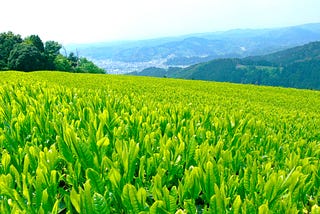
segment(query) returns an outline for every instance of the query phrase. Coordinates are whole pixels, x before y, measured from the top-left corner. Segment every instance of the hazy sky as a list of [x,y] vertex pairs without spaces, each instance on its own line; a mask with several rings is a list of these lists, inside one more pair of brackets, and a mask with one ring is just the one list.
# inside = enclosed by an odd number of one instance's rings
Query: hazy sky
[[101,41],[137,39],[152,38],[193,33],[210,32],[240,28],[258,28],[288,26],[306,23],[320,22],[320,0],[89,0],[6,0],[2,0],[0,16],[0,32],[12,31],[23,36],[37,34],[44,40],[54,40],[64,44],[71,43],[96,42]]

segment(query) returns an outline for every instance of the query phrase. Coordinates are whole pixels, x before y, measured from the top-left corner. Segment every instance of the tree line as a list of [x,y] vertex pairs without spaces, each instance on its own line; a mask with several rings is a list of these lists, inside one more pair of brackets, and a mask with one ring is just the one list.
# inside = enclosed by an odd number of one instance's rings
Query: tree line
[[47,41],[44,43],[38,35],[32,35],[22,38],[19,34],[15,34],[9,31],[0,34],[0,70],[15,70],[29,72],[29,71],[48,70],[53,70],[73,72],[84,73],[105,73],[105,71],[97,66],[89,60],[83,57],[79,57],[72,52],[63,56],[60,52],[62,45],[54,41]]

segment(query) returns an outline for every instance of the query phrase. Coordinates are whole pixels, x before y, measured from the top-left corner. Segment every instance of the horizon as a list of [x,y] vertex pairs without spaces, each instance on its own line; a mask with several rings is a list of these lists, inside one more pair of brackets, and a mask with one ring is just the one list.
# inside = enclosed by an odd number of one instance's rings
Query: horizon
[[[316,24],[320,24],[320,22],[312,22],[310,23],[303,23],[294,25],[290,25],[273,27],[268,27],[252,28],[246,27],[248,28],[236,28],[221,30],[214,31],[200,32],[194,32],[183,34],[174,35],[153,37],[143,38],[122,39],[116,40],[118,39],[112,40],[105,40],[88,42],[72,43],[67,43],[62,45],[70,46],[77,45],[100,44],[104,44],[104,43],[108,44],[123,43],[127,43],[143,41],[148,41],[164,39],[168,39],[175,38],[192,36],[196,35],[207,34],[224,33],[233,31],[250,30],[261,30],[276,29],[293,27],[298,26],[311,25]],[[24,38],[31,35],[40,35],[36,33],[34,33],[23,35],[21,33],[8,30],[9,31],[4,31],[0,32],[0,33],[7,32],[11,32],[19,35],[23,37],[21,38]],[[53,40],[55,41],[60,43],[60,41]],[[50,41],[48,40],[43,40],[46,41]]]
[[[287,27],[307,24],[320,23],[320,16],[318,12],[320,8],[320,1],[316,0],[299,1],[295,0],[277,0],[265,1],[246,0],[237,2],[230,0],[223,1],[213,0],[200,0],[196,2],[189,0],[178,0],[174,2],[167,0],[150,2],[146,0],[137,0],[133,2],[128,0],[109,1],[105,2],[101,0],[83,1],[72,0],[68,1],[58,0],[53,3],[45,0],[46,4],[39,0],[34,0],[19,2],[19,0],[13,0],[3,3],[4,10],[0,15],[0,20],[7,20],[0,24],[0,32],[6,32],[11,31],[24,37],[35,34],[40,36],[44,41],[53,40],[66,45],[98,43],[104,43],[125,42],[177,37],[188,35],[206,33],[223,32],[238,29],[261,29]],[[12,15],[12,11],[16,11],[16,15]]]
[[202,32],[196,32],[183,34],[168,36],[164,36],[145,38],[132,39],[114,40],[99,41],[95,42],[83,43],[70,43],[64,45],[68,46],[79,45],[98,44],[105,44],[126,43],[148,41],[166,39],[170,39],[184,37],[195,36],[203,34],[207,34],[224,33],[233,31],[250,30],[264,30],[273,29],[288,28],[298,26],[300,26],[318,24],[320,25],[320,22],[315,22],[311,23],[303,23],[295,25],[290,25],[274,27],[254,28],[235,28],[223,30],[214,31]]

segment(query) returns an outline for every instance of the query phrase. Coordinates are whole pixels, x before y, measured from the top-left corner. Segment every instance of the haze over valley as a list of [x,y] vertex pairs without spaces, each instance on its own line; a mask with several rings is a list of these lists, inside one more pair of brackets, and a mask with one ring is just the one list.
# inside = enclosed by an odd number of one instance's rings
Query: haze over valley
[[73,45],[65,46],[71,50],[76,50],[82,55],[90,59],[111,74],[117,74],[134,72],[138,72],[150,67],[162,68],[166,69],[170,67],[180,67],[184,68],[189,66],[195,64],[221,58],[241,58],[250,56],[263,55],[271,53],[315,41],[320,40],[320,23],[314,23],[296,26],[278,28],[262,29],[239,29],[220,32],[206,33],[186,35],[177,37],[161,38],[150,40],[130,41],[126,42]]

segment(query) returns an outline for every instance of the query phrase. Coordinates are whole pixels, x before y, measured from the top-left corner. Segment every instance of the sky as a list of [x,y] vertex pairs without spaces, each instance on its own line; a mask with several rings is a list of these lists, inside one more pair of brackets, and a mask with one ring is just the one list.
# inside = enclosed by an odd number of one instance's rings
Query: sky
[[181,35],[195,33],[212,32],[243,28],[265,28],[291,26],[300,24],[320,22],[320,0],[89,0],[2,0],[0,18],[0,32],[11,31],[24,37],[33,34],[39,35],[43,41],[53,40],[63,44],[86,43],[122,40],[137,40]]

